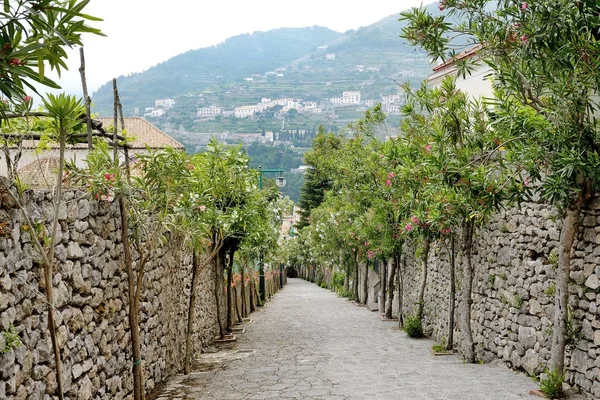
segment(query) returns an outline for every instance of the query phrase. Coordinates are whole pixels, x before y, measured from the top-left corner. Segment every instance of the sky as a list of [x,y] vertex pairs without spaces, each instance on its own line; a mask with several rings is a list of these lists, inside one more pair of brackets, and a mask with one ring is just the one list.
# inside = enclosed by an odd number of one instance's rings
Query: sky
[[[240,34],[289,27],[324,26],[339,32],[366,26],[411,7],[420,5],[423,0],[305,0],[294,2],[287,0],[220,0],[214,1],[194,0],[92,0],[83,12],[102,18],[103,22],[92,22],[93,26],[100,28],[108,37],[90,35],[84,36],[87,81],[90,94],[114,77],[143,71],[174,56],[190,50],[219,44],[228,38]],[[79,49],[72,49],[67,63],[70,71],[64,71],[58,81],[65,91],[81,96],[81,84],[79,72]]]

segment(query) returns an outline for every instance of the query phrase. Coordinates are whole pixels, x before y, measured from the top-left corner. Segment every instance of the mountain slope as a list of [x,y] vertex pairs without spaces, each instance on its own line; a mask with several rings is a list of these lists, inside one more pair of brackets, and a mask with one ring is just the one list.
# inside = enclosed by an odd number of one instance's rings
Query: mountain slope
[[[235,36],[216,46],[189,51],[168,60],[144,72],[117,78],[122,101],[128,110],[136,106],[143,107],[154,105],[148,100],[183,95],[191,91],[200,91],[219,81],[229,81],[243,78],[253,74],[264,73],[286,65],[312,51],[318,47],[338,38],[342,35],[327,28],[315,27],[305,28],[283,28],[270,31]],[[101,113],[110,111],[112,107],[112,85],[108,83],[98,89],[93,96],[94,101]]]

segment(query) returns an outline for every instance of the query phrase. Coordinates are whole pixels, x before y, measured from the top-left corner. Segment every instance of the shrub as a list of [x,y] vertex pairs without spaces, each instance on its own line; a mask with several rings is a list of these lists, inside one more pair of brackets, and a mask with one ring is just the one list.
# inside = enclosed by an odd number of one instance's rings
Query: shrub
[[555,399],[564,397],[564,393],[562,391],[562,383],[564,380],[565,375],[564,371],[560,371],[556,368],[552,370],[546,370],[545,375],[547,376],[539,381],[540,389],[548,398]]
[[333,275],[332,282],[335,290],[343,289],[345,278],[345,274],[336,272]]
[[409,337],[414,338],[421,338],[424,336],[422,323],[418,316],[410,315],[405,318],[405,320],[403,328]]

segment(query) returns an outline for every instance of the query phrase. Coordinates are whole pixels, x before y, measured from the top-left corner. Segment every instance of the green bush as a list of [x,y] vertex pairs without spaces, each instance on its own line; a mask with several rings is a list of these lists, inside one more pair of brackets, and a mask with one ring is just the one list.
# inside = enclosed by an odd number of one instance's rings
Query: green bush
[[557,368],[552,370],[546,370],[546,377],[540,380],[540,389],[545,395],[551,399],[555,399],[564,397],[564,393],[562,391],[562,382],[564,381],[565,373],[560,371]]
[[423,329],[421,321],[418,317],[413,315],[410,315],[405,318],[405,320],[403,328],[409,337],[414,338],[421,338],[424,336]]
[[339,297],[342,297],[347,298],[353,300],[355,299],[355,295],[353,290],[344,290],[343,287],[342,288],[338,288],[336,291]]
[[345,274],[341,273],[335,272],[332,279],[333,285],[335,290],[343,289],[345,278]]

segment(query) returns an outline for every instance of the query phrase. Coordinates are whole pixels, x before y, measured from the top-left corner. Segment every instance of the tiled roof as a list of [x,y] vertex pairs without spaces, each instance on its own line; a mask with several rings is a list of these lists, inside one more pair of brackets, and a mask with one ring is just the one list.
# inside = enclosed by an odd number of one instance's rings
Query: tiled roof
[[[134,139],[130,143],[130,147],[134,149],[145,149],[147,146],[153,149],[161,148],[169,146],[180,149],[184,149],[183,145],[171,137],[143,118],[137,117],[127,117],[125,120],[125,127],[128,136]],[[93,120],[102,123],[102,126],[107,133],[112,133],[113,117],[100,117]],[[36,149],[40,141],[27,140],[23,140],[23,149]],[[87,142],[67,145],[67,149],[87,149]],[[59,148],[58,142],[52,142],[48,144],[50,148]]]
[[33,162],[19,169],[18,172],[19,180],[28,186],[34,188],[50,188],[56,186],[57,173],[59,165],[59,159],[56,157],[40,157],[39,160]]
[[[125,128],[129,137],[133,137],[134,140],[130,143],[131,147],[135,149],[143,149],[147,146],[151,148],[160,148],[170,146],[176,148],[184,149],[183,145],[168,135],[146,120],[139,117],[129,117],[125,119]],[[94,119],[102,123],[104,129],[109,133],[113,131],[109,128],[113,126],[113,117],[100,117]]]

